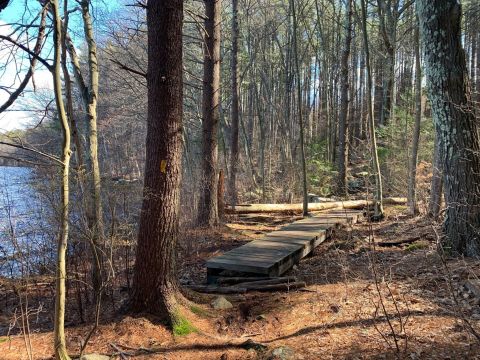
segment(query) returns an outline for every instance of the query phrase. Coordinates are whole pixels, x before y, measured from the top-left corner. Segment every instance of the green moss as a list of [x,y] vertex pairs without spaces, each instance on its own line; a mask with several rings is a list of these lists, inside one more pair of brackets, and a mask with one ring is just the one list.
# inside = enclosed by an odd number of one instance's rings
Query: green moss
[[6,342],[8,339],[7,337],[1,337],[0,339],[0,343]]
[[209,312],[202,308],[196,305],[191,305],[190,307],[190,311],[198,316],[205,317],[212,317],[212,316]]
[[424,241],[419,241],[421,242],[416,242],[408,245],[405,249],[407,251],[413,251],[417,250],[424,249],[428,248],[429,244],[428,242]]
[[180,314],[177,314],[174,321],[173,326],[173,334],[176,336],[184,336],[198,331],[185,317]]

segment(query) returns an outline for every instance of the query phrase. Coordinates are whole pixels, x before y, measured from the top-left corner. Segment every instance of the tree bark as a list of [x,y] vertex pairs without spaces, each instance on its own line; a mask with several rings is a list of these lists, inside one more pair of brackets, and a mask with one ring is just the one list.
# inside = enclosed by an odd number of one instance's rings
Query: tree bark
[[422,76],[420,60],[420,52],[419,33],[418,24],[415,29],[415,77],[415,105],[416,109],[415,116],[415,121],[412,144],[412,152],[409,167],[408,192],[407,199],[408,197],[408,204],[409,210],[412,215],[418,212],[416,201],[416,171],[418,158],[418,154],[420,131],[420,127],[422,115]]
[[101,193],[101,177],[98,156],[97,112],[99,77],[97,50],[96,43],[94,38],[92,21],[89,9],[90,4],[90,0],[82,0],[81,5],[85,39],[87,43],[88,51],[89,85],[83,91],[83,99],[87,114],[88,138],[89,151],[88,153],[90,169],[90,188],[91,204],[92,210],[90,214],[89,227],[92,246],[93,280],[93,287],[96,298],[99,298],[103,281],[103,251],[102,247],[103,237],[103,215]]
[[348,191],[347,182],[348,150],[348,138],[349,140],[348,129],[349,103],[349,64],[352,36],[352,25],[353,7],[352,0],[348,0],[345,24],[345,38],[344,47],[341,60],[340,89],[340,108],[338,130],[338,135],[337,158],[336,156],[338,174],[337,185],[337,191],[339,195],[347,195]]
[[144,193],[138,238],[134,278],[134,287],[131,304],[132,310],[153,313],[174,327],[178,322],[178,287],[175,274],[175,252],[178,234],[178,218],[180,191],[182,148],[183,85],[182,78],[182,42],[183,0],[164,1],[160,0],[150,0],[147,9],[148,43],[148,107]]
[[443,182],[442,160],[441,151],[441,147],[439,143],[439,136],[440,135],[436,134],[434,144],[434,153],[432,175],[429,205],[429,216],[436,220],[438,219],[440,212],[441,204],[442,200]]
[[203,172],[201,193],[198,214],[198,224],[201,226],[211,227],[219,224],[217,201],[218,142],[217,139],[218,127],[220,119],[220,47],[221,25],[221,0],[204,0],[206,13],[205,22],[204,51],[203,100],[202,131],[203,136],[202,139],[203,159],[202,166]]
[[444,244],[454,252],[468,256],[480,256],[480,210],[479,206],[480,188],[480,163],[478,130],[472,105],[465,56],[461,40],[461,7],[457,0],[418,0],[417,11],[420,22],[421,37],[425,59],[425,66],[430,100],[435,124],[441,149],[445,186],[446,215],[443,228],[445,236]]
[[238,170],[239,152],[239,82],[238,53],[238,41],[239,37],[238,16],[238,0],[232,0],[232,49],[231,72],[232,109],[231,110],[232,121],[231,138],[231,147],[230,170],[229,188],[230,202],[234,207],[238,200],[236,180]]
[[61,52],[63,39],[62,34],[62,28],[58,0],[51,0],[53,19],[54,62],[53,71],[53,77],[55,101],[62,132],[63,139],[62,150],[62,164],[61,199],[61,224],[57,247],[56,291],[55,296],[54,339],[54,352],[57,360],[70,360],[67,352],[64,328],[66,293],[66,257],[69,232],[69,166],[71,153],[70,146],[70,130],[63,100],[61,72]]

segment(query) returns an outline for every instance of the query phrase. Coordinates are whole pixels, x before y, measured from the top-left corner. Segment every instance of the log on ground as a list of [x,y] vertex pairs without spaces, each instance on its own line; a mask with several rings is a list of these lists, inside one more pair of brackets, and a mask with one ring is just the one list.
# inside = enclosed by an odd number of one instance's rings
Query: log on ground
[[[227,213],[234,214],[263,213],[290,212],[297,213],[301,213],[303,209],[303,206],[300,202],[299,204],[248,204],[236,205],[234,209],[231,205],[227,209]],[[335,209],[362,209],[373,204],[373,200],[350,200],[348,201],[340,201],[320,203],[308,203],[308,211],[319,211]],[[406,204],[407,200],[406,198],[386,198],[382,200],[384,205],[402,205]]]

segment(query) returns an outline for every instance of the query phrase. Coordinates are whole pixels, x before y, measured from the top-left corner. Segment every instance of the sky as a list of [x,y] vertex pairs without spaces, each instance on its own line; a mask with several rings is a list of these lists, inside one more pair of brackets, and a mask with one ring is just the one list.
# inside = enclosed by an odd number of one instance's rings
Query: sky
[[[51,73],[38,62],[34,73],[35,91],[31,80],[23,95],[6,111],[0,114],[0,133],[16,129],[20,129],[35,125],[40,120],[44,113],[45,106],[53,97],[53,83]],[[13,62],[10,49],[6,47],[4,43],[0,42],[0,104],[4,103],[9,97],[9,93],[4,88],[16,88],[23,79],[29,65],[29,60],[22,51],[18,51]],[[0,13],[0,34],[9,35],[16,39],[18,35],[12,35],[17,23],[27,23],[36,17],[40,9],[39,2],[30,0],[11,0],[7,8]],[[104,14],[110,15],[120,8],[120,1],[93,0],[94,7],[92,12],[94,19],[94,26],[103,20],[109,17]],[[71,16],[69,23],[71,35],[78,49],[83,44],[81,17],[78,12]],[[43,58],[51,59],[51,37],[47,41],[41,54]],[[36,38],[37,29],[33,28],[29,36],[29,47],[33,48]],[[70,1],[72,8],[77,6],[76,1]],[[26,41],[26,35],[22,35],[19,40]]]

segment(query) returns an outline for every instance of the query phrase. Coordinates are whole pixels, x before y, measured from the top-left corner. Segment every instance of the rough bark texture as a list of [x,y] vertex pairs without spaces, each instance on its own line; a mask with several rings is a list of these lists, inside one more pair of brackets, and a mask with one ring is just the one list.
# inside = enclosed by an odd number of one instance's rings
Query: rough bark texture
[[348,140],[349,136],[348,132],[349,94],[349,64],[351,47],[352,35],[353,0],[348,0],[346,19],[344,47],[341,60],[340,91],[340,107],[338,131],[337,162],[338,177],[337,186],[337,192],[341,195],[345,195],[348,193],[347,182],[348,150]]
[[422,115],[422,76],[420,60],[420,53],[419,34],[418,25],[415,30],[415,39],[416,43],[415,50],[415,70],[416,74],[415,83],[415,122],[412,143],[412,152],[409,167],[408,190],[408,204],[410,213],[413,214],[417,213],[416,194],[416,170],[417,166],[420,131],[420,127]]
[[175,249],[178,231],[179,189],[181,177],[182,139],[182,90],[182,42],[183,0],[174,0],[167,2],[160,0],[150,0],[147,9],[148,43],[148,110],[144,194],[138,239],[134,279],[134,288],[131,305],[133,311],[144,311],[156,314],[173,326],[178,318],[176,297],[178,288],[175,275]]
[[63,137],[62,152],[62,164],[61,197],[61,224],[57,247],[56,291],[55,297],[54,338],[54,352],[56,360],[69,360],[70,358],[67,353],[64,328],[66,293],[66,256],[69,231],[69,166],[71,153],[70,146],[70,130],[63,100],[62,87],[61,70],[62,28],[58,0],[51,0],[54,28],[53,32],[54,50],[54,56],[53,77],[55,100]]
[[461,5],[455,0],[418,0],[417,11],[420,22],[421,37],[425,58],[425,66],[428,84],[429,95],[432,107],[433,116],[441,149],[445,187],[446,215],[444,223],[444,244],[455,252],[469,256],[480,256],[480,241],[479,237],[480,219],[479,197],[480,193],[480,164],[478,131],[470,99],[470,93],[465,57],[461,41]]
[[202,168],[203,170],[202,185],[198,214],[198,225],[209,227],[218,225],[217,188],[218,146],[217,136],[220,117],[220,46],[221,24],[221,0],[205,0],[206,15],[205,20],[204,63],[203,94],[202,139],[203,157]]
[[231,80],[232,102],[231,117],[232,115],[231,142],[230,174],[229,185],[230,202],[233,206],[237,203],[238,199],[236,184],[236,177],[238,169],[239,153],[239,86],[238,49],[239,28],[238,21],[238,0],[232,0],[232,48],[231,71]]
[[429,215],[434,219],[438,219],[440,211],[442,199],[443,183],[442,159],[441,152],[441,147],[438,143],[439,139],[438,133],[435,137],[434,148],[433,168],[432,172],[431,189],[429,204]]

